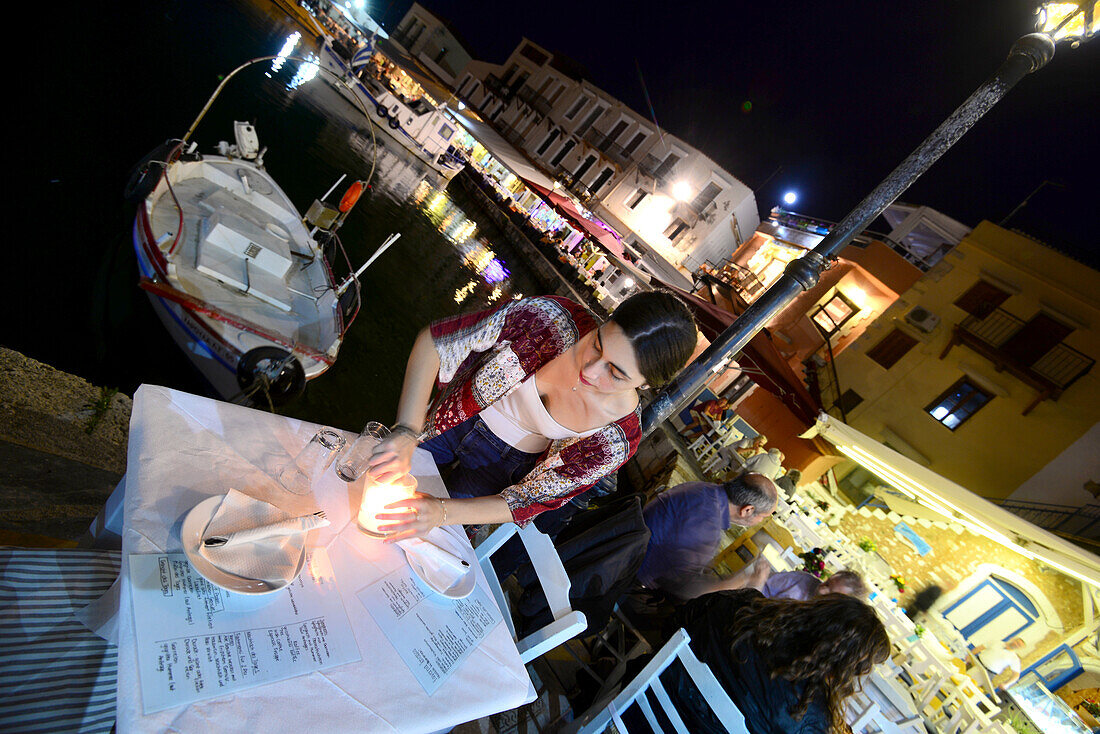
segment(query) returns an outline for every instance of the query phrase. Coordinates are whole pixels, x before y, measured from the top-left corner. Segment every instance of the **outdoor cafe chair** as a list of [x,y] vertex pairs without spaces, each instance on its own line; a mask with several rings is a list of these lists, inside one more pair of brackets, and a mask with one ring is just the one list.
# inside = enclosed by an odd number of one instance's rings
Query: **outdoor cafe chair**
[[0,730],[25,733],[67,731],[86,733],[111,732],[116,720],[117,646],[94,633],[78,619],[83,609],[102,598],[119,576],[120,552],[69,548],[22,548],[0,547],[0,691]]
[[[483,570],[498,606],[520,653],[521,661],[526,664],[576,636],[588,626],[584,614],[571,608],[569,599],[570,581],[559,555],[550,538],[531,524],[521,528],[513,523],[504,523],[475,548],[477,559]],[[531,632],[522,638],[518,638],[515,623],[512,618],[511,607],[492,563],[492,555],[515,535],[519,535],[546,598],[553,620],[546,625]]]
[[655,734],[665,734],[665,730],[660,724],[648,694],[652,694],[676,734],[690,734],[658,677],[674,660],[679,659],[706,702],[729,734],[748,734],[744,717],[707,665],[699,661],[689,646],[690,637],[682,627],[672,637],[653,657],[636,677],[630,682],[608,703],[605,698],[563,730],[569,734],[601,734],[613,723],[619,734],[631,734],[621,719],[620,713],[632,705],[637,705]]

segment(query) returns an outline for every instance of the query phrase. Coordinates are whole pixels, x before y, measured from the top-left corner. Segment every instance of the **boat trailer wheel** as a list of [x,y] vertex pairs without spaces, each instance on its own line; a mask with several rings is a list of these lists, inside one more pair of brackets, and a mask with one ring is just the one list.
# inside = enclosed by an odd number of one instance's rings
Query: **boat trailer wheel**
[[301,395],[305,388],[306,382],[305,372],[299,360],[285,350],[275,347],[257,347],[245,353],[237,364],[237,380],[243,394],[248,395],[250,404],[266,407],[268,400],[273,407],[281,406]]

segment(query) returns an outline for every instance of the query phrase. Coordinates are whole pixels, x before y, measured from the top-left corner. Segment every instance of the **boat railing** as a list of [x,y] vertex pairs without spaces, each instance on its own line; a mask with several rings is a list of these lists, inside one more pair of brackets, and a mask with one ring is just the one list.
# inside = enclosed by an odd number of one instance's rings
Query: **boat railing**
[[[338,331],[342,338],[358,315],[361,302],[361,287],[353,267],[340,238],[333,230],[324,234],[323,238],[319,238],[319,243],[323,255],[322,259],[329,281],[335,286],[347,280],[351,280],[347,288],[337,292],[337,306]],[[338,277],[337,272],[347,272]]]

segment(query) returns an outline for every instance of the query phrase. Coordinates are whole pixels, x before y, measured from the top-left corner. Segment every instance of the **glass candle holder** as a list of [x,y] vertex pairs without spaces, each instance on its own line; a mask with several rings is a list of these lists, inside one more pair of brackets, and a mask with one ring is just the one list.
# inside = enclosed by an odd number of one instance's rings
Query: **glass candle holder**
[[343,480],[349,482],[355,481],[364,473],[366,466],[377,444],[389,435],[389,429],[381,423],[372,421],[367,423],[360,435],[350,447],[341,456],[336,465],[336,473]]
[[[379,530],[379,526],[391,523],[393,520],[377,520],[377,514],[381,512],[387,512],[386,506],[394,502],[404,499],[412,498],[415,494],[417,483],[414,477],[407,475],[392,483],[379,483],[368,476],[364,488],[357,520],[358,528],[366,534],[376,538],[384,538],[388,534]],[[401,511],[397,509],[388,512]]]

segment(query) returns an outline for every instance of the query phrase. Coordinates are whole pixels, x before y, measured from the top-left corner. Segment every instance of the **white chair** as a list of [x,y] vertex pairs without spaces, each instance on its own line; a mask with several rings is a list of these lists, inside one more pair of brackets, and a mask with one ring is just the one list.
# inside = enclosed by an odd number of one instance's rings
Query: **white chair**
[[[519,651],[522,662],[526,664],[574,637],[588,626],[584,614],[571,608],[569,599],[570,581],[552,541],[532,524],[520,528],[512,522],[499,527],[475,549],[477,558],[484,572],[499,608]],[[553,619],[549,624],[519,639],[507,599],[491,561],[491,556],[513,536],[517,534],[524,545],[543,590]]]
[[620,712],[636,703],[655,734],[664,734],[646,692],[651,690],[677,734],[690,734],[682,719],[660,681],[659,676],[675,659],[679,659],[708,704],[729,734],[748,734],[744,717],[708,667],[697,658],[689,647],[690,638],[684,629],[680,629],[672,637],[653,657],[633,681],[629,683],[607,704],[575,721],[563,730],[575,734],[600,734],[614,721],[618,734],[630,734],[620,718]]

